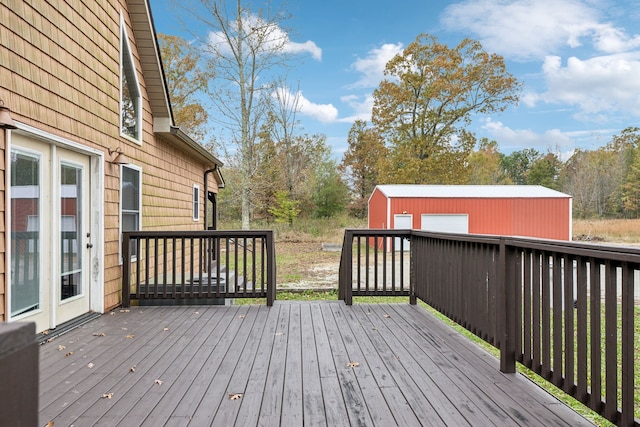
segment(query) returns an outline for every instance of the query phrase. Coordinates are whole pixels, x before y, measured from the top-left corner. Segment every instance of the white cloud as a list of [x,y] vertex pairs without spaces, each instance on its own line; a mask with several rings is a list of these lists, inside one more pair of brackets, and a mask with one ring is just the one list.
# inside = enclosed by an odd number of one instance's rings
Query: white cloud
[[501,121],[493,121],[489,118],[482,127],[491,135],[491,139],[498,141],[501,150],[506,151],[515,151],[527,148],[534,148],[540,151],[551,149],[573,147],[575,140],[575,136],[561,131],[557,129],[550,129],[541,134],[528,129],[512,129],[506,126]]
[[297,98],[297,104],[300,114],[313,118],[321,122],[328,123],[337,121],[338,111],[332,104],[316,104],[304,97],[301,91],[294,93],[285,88],[280,88],[277,90],[281,91],[280,95],[272,94],[273,98],[287,99],[292,101]]
[[589,149],[596,149],[600,147],[614,135],[619,132],[619,129],[596,129],[569,131],[564,131],[557,129],[549,129],[540,134],[530,129],[513,129],[498,121],[487,118],[482,127],[488,134],[489,138],[498,141],[501,152],[509,153],[527,148],[533,148],[541,152],[551,151],[557,154],[563,162],[567,160],[577,147]]
[[[243,19],[244,28],[248,29],[246,36],[249,44],[255,46],[261,45],[263,51],[280,50],[285,53],[297,54],[308,53],[315,59],[319,61],[322,59],[322,50],[312,41],[308,41],[301,43],[291,41],[287,32],[282,29],[275,23],[270,23],[266,22],[256,15],[250,14],[246,14]],[[215,50],[227,54],[231,53],[227,40],[223,32],[217,31],[213,31],[209,33],[208,40],[209,45]],[[237,31],[237,25],[234,21],[232,24],[232,31]],[[256,40],[259,33],[265,40]],[[255,31],[255,29],[264,29],[264,31]]]
[[640,56],[640,52],[631,54],[619,54],[596,57],[584,60],[574,57],[569,58],[564,66],[560,57],[550,56],[545,59],[542,69],[547,87],[546,92],[538,94],[527,94],[522,98],[525,105],[533,106],[540,101],[565,104],[579,107],[579,112],[573,117],[577,119],[604,122],[613,113],[629,114],[640,117]]
[[339,119],[339,122],[348,123],[352,123],[358,120],[371,121],[371,113],[373,105],[373,97],[371,93],[364,96],[348,95],[341,97],[341,101],[351,107],[353,114],[347,117]]
[[322,58],[322,49],[317,46],[313,41],[307,41],[303,43],[298,43],[288,40],[284,47],[284,51],[295,54],[304,53],[310,53],[312,57],[316,60],[320,61]]
[[600,23],[602,12],[593,6],[593,3],[576,0],[467,0],[446,7],[440,21],[450,30],[473,33],[483,44],[486,49],[516,60],[541,59],[548,55],[557,53],[560,48],[567,46],[572,48],[581,47],[585,39],[589,39],[596,50],[606,53],[622,52],[640,46],[640,36],[628,36],[624,30],[610,23]]
[[362,75],[359,80],[348,86],[351,88],[372,88],[377,87],[384,77],[384,70],[388,61],[392,59],[396,55],[402,51],[402,43],[395,44],[384,44],[378,48],[374,48],[368,52],[366,57],[357,59],[350,67]]

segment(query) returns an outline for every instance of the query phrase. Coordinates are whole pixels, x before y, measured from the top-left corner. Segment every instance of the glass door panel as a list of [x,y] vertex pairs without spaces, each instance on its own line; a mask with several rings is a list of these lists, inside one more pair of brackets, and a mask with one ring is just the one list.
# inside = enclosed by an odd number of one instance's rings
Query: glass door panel
[[83,200],[82,178],[83,172],[82,168],[73,165],[61,164],[60,169],[60,257],[61,264],[60,269],[60,299],[64,300],[83,294],[82,272],[83,252],[81,246],[83,242],[81,233],[83,229],[81,208]]
[[40,159],[40,155],[11,150],[11,175],[10,179],[11,207],[11,255],[11,316],[15,317],[41,308],[40,273],[40,208],[41,204]]

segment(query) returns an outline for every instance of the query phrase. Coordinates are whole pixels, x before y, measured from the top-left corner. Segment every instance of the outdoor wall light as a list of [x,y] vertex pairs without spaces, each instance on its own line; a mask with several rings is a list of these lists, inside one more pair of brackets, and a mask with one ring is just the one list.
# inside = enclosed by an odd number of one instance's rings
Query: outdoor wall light
[[0,98],[0,128],[5,129],[18,129],[11,117],[11,112],[9,108],[4,105],[4,101]]
[[121,165],[130,163],[129,162],[129,161],[125,154],[122,151],[120,147],[117,147],[113,149],[108,149],[109,156],[110,155],[115,155],[112,159],[111,163]]

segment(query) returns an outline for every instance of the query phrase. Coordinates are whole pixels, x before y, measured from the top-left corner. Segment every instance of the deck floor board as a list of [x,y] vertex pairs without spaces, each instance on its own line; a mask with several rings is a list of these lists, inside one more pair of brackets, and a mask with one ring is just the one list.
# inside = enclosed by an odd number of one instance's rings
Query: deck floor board
[[521,425],[536,426],[557,425],[576,426],[592,424],[521,375],[500,373],[498,360],[423,309],[405,304],[356,304],[348,307],[342,302],[311,302],[278,302],[272,307],[254,305],[155,307],[132,307],[129,311],[117,309],[40,346],[41,383],[39,424],[90,426],[255,426],[259,425],[316,426]]

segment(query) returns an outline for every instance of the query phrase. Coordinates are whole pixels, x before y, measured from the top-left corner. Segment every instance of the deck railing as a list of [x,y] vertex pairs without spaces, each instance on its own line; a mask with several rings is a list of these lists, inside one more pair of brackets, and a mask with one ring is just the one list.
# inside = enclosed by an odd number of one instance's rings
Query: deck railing
[[123,271],[122,304],[126,307],[135,299],[141,304],[185,303],[190,304],[207,303],[211,304],[220,303],[229,298],[266,298],[267,305],[272,305],[275,299],[276,282],[273,231],[244,231],[143,231],[123,233],[122,245]]
[[[402,238],[408,240],[411,263],[409,295],[417,297],[500,350],[500,369],[504,372],[514,372],[516,362],[521,363],[609,420],[621,426],[639,426],[640,422],[635,416],[635,395],[640,395],[640,385],[635,382],[635,356],[640,350],[640,327],[635,321],[640,314],[640,250],[624,247],[505,237],[449,234],[406,231]],[[375,251],[373,240],[385,235],[381,230],[348,230],[345,234],[345,245],[341,262],[339,296],[350,304],[352,295],[384,295],[390,283],[385,281],[374,286],[370,280],[365,283],[353,280],[353,266],[361,263],[346,240],[358,237],[360,252],[364,241]],[[373,292],[361,293],[372,286],[377,290]]]
[[411,264],[409,239],[411,232],[407,230],[359,230],[354,229],[345,231],[343,246],[339,270],[339,298],[351,304],[353,296],[411,296],[411,302],[415,303],[411,286],[410,264]]

